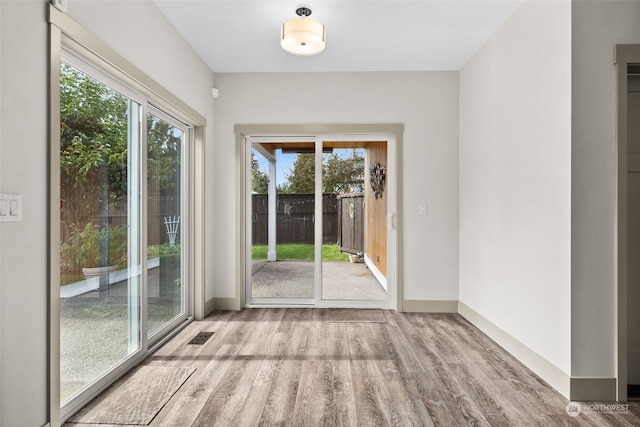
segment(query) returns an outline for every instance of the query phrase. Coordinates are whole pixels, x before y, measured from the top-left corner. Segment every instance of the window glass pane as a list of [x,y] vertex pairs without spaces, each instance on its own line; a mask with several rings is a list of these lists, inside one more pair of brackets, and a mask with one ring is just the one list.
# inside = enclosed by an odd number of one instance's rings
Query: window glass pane
[[[365,261],[367,254],[365,243],[365,230],[371,234],[366,237],[373,242],[386,248],[379,235],[386,232],[385,216],[380,209],[383,204],[373,202],[365,203],[366,194],[365,181],[365,153],[384,151],[384,147],[378,147],[379,143],[345,142],[325,144],[323,151],[323,231],[322,300],[338,300],[383,301],[387,299],[386,291]],[[372,215],[376,215],[376,221],[367,221]],[[372,213],[374,207],[377,211]]]
[[254,143],[252,149],[251,179],[252,193],[251,233],[252,239],[251,267],[251,298],[256,299],[314,299],[314,276],[315,167],[314,143]]
[[183,237],[183,214],[182,210],[183,186],[181,177],[185,136],[185,131],[176,127],[153,115],[149,114],[147,118],[148,169],[147,188],[147,213],[148,275],[147,301],[148,315],[148,336],[152,335],[175,318],[184,312],[183,269],[182,249]]
[[138,229],[139,191],[139,122],[140,106],[120,93],[64,62],[61,67],[61,135],[60,158],[61,222],[60,263],[61,398],[63,402],[101,377],[129,355],[140,348],[139,329],[139,233]]

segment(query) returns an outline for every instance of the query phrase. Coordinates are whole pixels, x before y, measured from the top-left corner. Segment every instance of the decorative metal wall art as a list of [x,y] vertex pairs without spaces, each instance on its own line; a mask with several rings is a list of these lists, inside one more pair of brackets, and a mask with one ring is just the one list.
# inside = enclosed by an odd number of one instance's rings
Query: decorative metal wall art
[[379,162],[375,162],[370,168],[370,183],[375,195],[375,199],[381,199],[384,189],[385,178],[385,174],[386,168],[383,167]]

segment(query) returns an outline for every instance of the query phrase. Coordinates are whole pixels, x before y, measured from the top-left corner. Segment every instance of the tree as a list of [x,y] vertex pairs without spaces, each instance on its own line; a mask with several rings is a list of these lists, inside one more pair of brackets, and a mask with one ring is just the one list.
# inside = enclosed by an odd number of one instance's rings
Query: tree
[[[364,192],[364,160],[363,149],[352,149],[350,155],[344,154],[344,150],[340,153],[335,152],[325,157],[323,164],[323,193],[339,193]],[[315,189],[315,153],[300,153],[296,158],[284,184],[278,187],[278,191],[284,193],[313,193]]]
[[327,156],[323,165],[323,193],[339,193],[364,192],[364,158],[361,150],[356,149],[352,149],[350,157],[342,156],[334,152]]
[[269,177],[267,173],[260,170],[259,162],[255,158],[253,151],[252,154],[252,181],[251,183],[252,187],[252,191],[257,194],[267,194],[268,192]]
[[285,185],[279,186],[279,191],[285,193],[315,193],[315,154],[311,153],[299,153],[294,161],[290,172],[286,177]]
[[105,204],[112,203],[117,206],[126,195],[127,177],[127,122],[128,100],[107,86],[66,64],[62,64],[60,85],[61,101],[61,138],[60,155],[61,189],[62,198],[70,201],[74,208],[66,210],[72,222],[84,225],[97,215]]
[[160,191],[170,191],[175,194],[176,186],[180,181],[182,138],[183,136],[182,131],[178,130],[168,123],[150,114],[147,116],[147,137],[148,155],[147,157],[148,179],[153,181]]
[[[109,87],[63,62],[61,66],[60,93],[60,135],[61,139],[60,152],[61,197],[65,202],[65,221],[70,225],[75,224],[82,228],[106,211],[108,206],[116,208],[126,204],[128,189],[129,99]],[[149,181],[153,180],[158,190],[174,191],[180,175],[182,133],[166,122],[149,115],[147,122],[148,165]]]

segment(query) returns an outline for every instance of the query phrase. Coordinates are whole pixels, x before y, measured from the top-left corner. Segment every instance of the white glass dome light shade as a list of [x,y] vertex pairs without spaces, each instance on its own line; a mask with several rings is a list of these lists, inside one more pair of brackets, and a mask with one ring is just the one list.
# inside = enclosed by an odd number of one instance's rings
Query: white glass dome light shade
[[284,50],[291,54],[303,56],[311,56],[319,53],[323,51],[325,47],[325,27],[320,23],[312,19],[303,17],[293,18],[283,23],[281,33],[281,45]]

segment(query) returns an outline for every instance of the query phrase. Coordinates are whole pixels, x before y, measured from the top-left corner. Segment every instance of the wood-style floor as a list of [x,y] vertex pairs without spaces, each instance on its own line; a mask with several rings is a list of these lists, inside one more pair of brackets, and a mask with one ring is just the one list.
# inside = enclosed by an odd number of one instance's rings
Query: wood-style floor
[[[216,312],[203,321],[194,322],[143,363],[150,365],[175,365],[196,367],[195,372],[154,419],[150,426],[447,426],[640,426],[640,403],[631,403],[627,409],[600,413],[587,407],[576,417],[570,417],[565,410],[568,401],[463,318],[454,314],[424,314],[383,311],[382,315],[364,322],[360,313],[354,313],[354,321],[350,321],[348,310],[336,317],[331,309],[247,309],[239,312]],[[216,332],[203,346],[186,344],[200,331]]]

